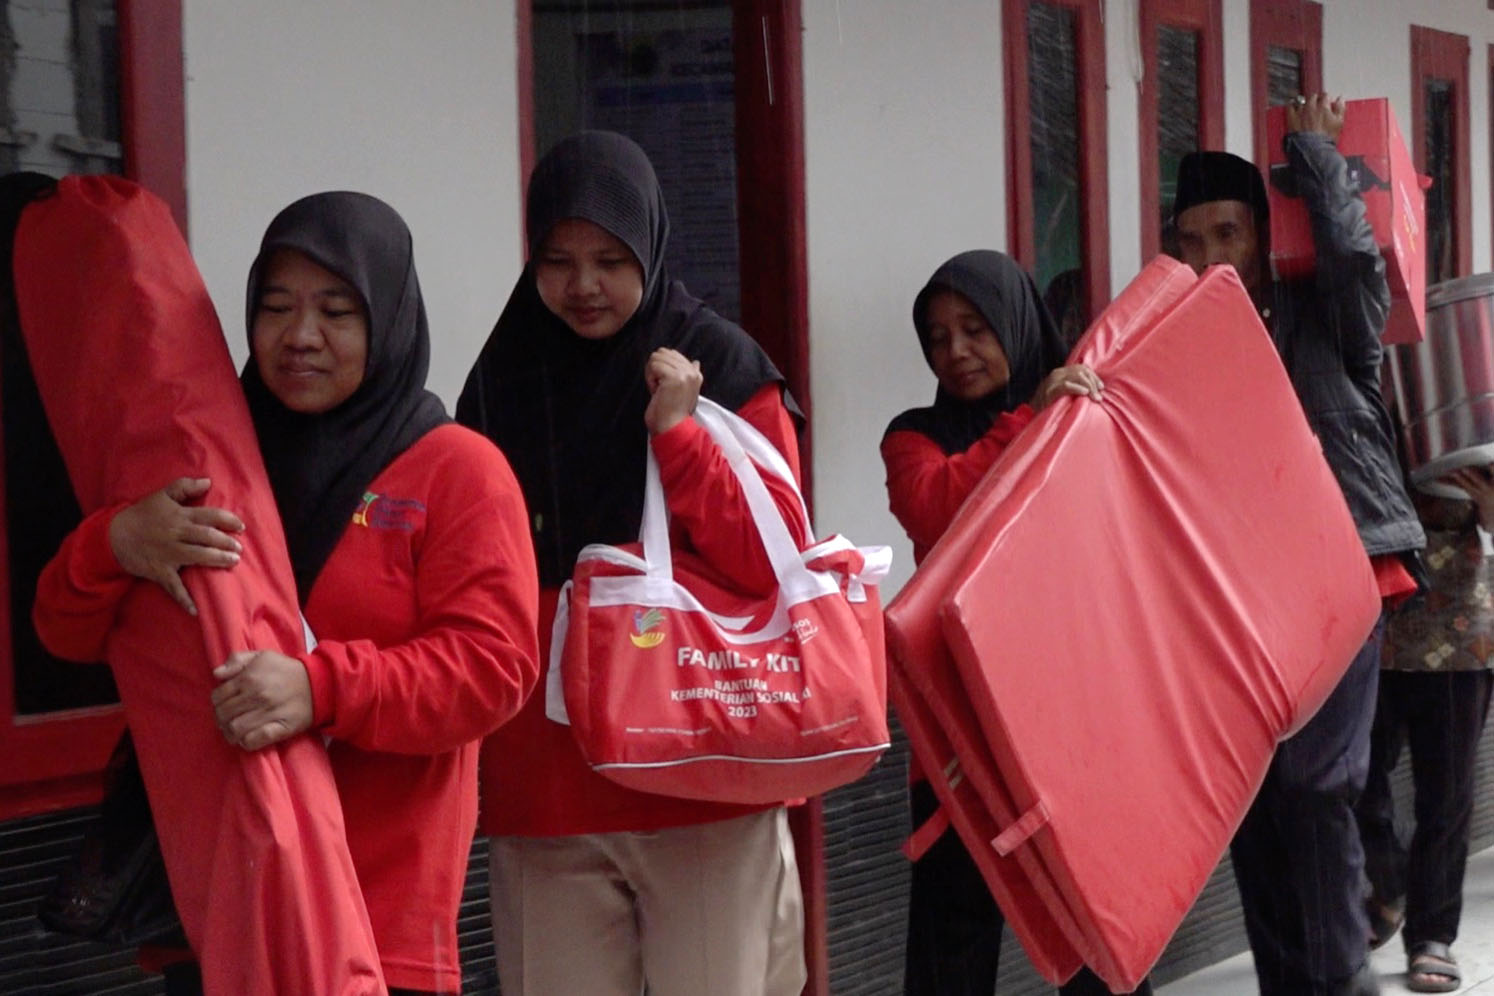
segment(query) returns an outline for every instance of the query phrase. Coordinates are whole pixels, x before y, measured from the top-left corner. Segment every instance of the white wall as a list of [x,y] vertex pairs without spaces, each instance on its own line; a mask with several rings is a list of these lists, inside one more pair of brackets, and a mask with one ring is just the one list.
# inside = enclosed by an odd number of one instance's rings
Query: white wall
[[265,226],[277,210],[304,194],[335,188],[363,190],[390,202],[409,224],[432,333],[431,387],[453,404],[470,365],[508,296],[521,266],[515,23],[512,0],[443,0],[438,4],[405,0],[186,0],[184,8],[189,221],[192,245],[238,360],[247,356],[243,327],[245,276]]
[[1484,3],[1471,0],[1428,2],[1424,0],[1326,0],[1324,7],[1324,86],[1357,96],[1389,95],[1400,127],[1409,143],[1413,94],[1410,63],[1410,25],[1415,24],[1470,37],[1469,78],[1471,214],[1474,273],[1491,270],[1490,221],[1490,128],[1488,44],[1494,41],[1494,16]]
[[888,0],[808,0],[803,4],[808,238],[816,511],[821,530],[843,532],[859,543],[893,543],[899,560],[894,575],[899,584],[911,571],[911,549],[888,510],[878,446],[886,422],[907,407],[931,403],[935,386],[918,347],[910,316],[913,297],[937,265],[960,250],[1006,247],[1004,125],[1000,5],[986,0],[948,0],[927,4]]
[[[911,571],[911,550],[888,511],[877,446],[888,419],[907,407],[929,403],[935,386],[916,345],[908,313],[914,294],[939,262],[958,251],[977,247],[1006,248],[1005,120],[1000,0],[947,0],[927,5],[888,0],[805,0],[803,7],[812,380],[817,511],[821,530],[843,531],[859,543],[892,542],[900,558],[892,580],[899,585]],[[1494,41],[1494,15],[1476,0],[1324,0],[1324,75],[1326,88],[1350,97],[1388,96],[1409,139],[1411,103],[1409,24],[1416,23],[1471,36],[1470,87],[1473,270],[1490,270],[1490,141],[1487,44]],[[1112,290],[1117,293],[1140,270],[1138,99],[1141,64],[1136,22],[1139,0],[1106,0],[1107,125]],[[1223,0],[1226,148],[1252,157],[1248,1]]]
[[[240,357],[243,276],[265,222],[294,197],[331,186],[364,189],[393,203],[411,225],[434,336],[433,387],[449,401],[509,292],[521,260],[513,0],[324,0],[314,5],[293,0],[186,0],[188,186],[194,250]],[[887,420],[906,407],[929,403],[935,386],[916,346],[908,311],[917,289],[940,261],[965,248],[1006,246],[1005,114],[1000,0],[806,0],[803,4],[809,275],[817,502],[821,528],[845,532],[859,542],[892,542],[900,554],[897,582],[911,571],[910,549],[887,509],[878,444]],[[1325,85],[1351,96],[1389,95],[1404,130],[1410,127],[1409,26],[1412,22],[1469,35],[1474,268],[1490,270],[1489,107],[1485,46],[1494,39],[1494,16],[1475,0],[1325,0]],[[1117,292],[1139,269],[1137,90],[1141,71],[1134,0],[1107,0],[1106,32],[1112,285]],[[1247,1],[1224,0],[1227,147],[1246,156],[1251,152]]]

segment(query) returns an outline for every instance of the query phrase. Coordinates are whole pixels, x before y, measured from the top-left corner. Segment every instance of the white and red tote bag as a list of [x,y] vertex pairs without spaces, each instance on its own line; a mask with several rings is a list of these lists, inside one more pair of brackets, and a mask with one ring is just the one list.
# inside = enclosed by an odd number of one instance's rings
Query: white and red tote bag
[[[624,547],[594,544],[583,549],[557,609],[546,692],[548,715],[570,725],[590,766],[630,788],[678,797],[746,804],[767,804],[823,792],[861,777],[888,746],[883,626],[877,584],[887,573],[892,557],[887,547],[858,548],[839,535],[799,551],[761,477],[759,467],[794,485],[788,463],[764,436],[742,418],[702,397],[694,416],[721,448],[741,485],[778,583],[772,595],[751,597],[732,590],[731,580],[690,552],[670,549],[666,504],[656,463],[649,452],[640,542]],[[809,519],[800,501],[807,536]]]

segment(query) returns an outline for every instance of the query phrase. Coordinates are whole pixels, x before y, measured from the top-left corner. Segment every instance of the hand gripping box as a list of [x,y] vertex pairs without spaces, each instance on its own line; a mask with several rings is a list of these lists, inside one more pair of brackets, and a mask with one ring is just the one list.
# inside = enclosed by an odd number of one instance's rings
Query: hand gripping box
[[[1336,144],[1347,161],[1351,178],[1363,197],[1370,222],[1383,255],[1393,304],[1381,339],[1387,343],[1415,343],[1425,337],[1426,249],[1425,198],[1422,183],[1386,97],[1346,102],[1344,126]],[[1267,182],[1271,220],[1271,259],[1278,275],[1287,280],[1312,274],[1316,265],[1314,244],[1307,209],[1296,193],[1283,146],[1286,128],[1284,107],[1274,107],[1266,115],[1270,157]]]

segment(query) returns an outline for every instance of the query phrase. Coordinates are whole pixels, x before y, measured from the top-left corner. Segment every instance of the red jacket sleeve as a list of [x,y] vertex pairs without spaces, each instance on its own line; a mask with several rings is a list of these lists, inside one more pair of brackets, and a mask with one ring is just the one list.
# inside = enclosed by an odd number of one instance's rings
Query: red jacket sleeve
[[[707,432],[690,417],[666,432],[651,437],[671,517],[671,536],[682,538],[707,561],[740,582],[745,593],[766,593],[777,584],[741,489],[727,461]],[[795,433],[790,415],[782,402],[781,385],[774,383],[762,387],[736,413],[755,427],[784,455],[798,484],[801,475]],[[763,479],[796,543],[802,548],[808,541],[802,522],[802,501],[797,493],[772,474],[764,472]]]
[[118,603],[136,580],[119,566],[107,535],[112,518],[124,505],[104,507],[85,518],[65,540],[40,575],[32,616],[37,635],[48,651],[62,659],[83,662],[104,661],[107,638],[114,624]]
[[1024,404],[1012,412],[1001,414],[983,436],[962,453],[948,455],[926,435],[912,431],[895,431],[887,434],[881,445],[891,510],[919,551],[926,552],[944,533],[967,497],[1009,444],[1034,419],[1034,411]]
[[[338,576],[327,576],[340,551],[335,549],[306,609],[315,632],[324,616],[336,623],[314,649],[303,656],[312,688],[315,724],[326,734],[364,749],[407,754],[437,754],[487,735],[515,715],[536,684],[540,672],[537,634],[538,583],[523,496],[504,458],[487,439],[453,425],[436,431],[445,436],[437,453],[416,446],[402,456],[400,469],[429,480],[425,534],[411,566],[416,618],[410,634],[393,641],[359,638],[379,623],[372,586],[359,588],[359,572],[385,569],[385,564],[343,561]],[[362,599],[363,619],[350,615],[349,605]],[[371,489],[386,486],[384,476]]]

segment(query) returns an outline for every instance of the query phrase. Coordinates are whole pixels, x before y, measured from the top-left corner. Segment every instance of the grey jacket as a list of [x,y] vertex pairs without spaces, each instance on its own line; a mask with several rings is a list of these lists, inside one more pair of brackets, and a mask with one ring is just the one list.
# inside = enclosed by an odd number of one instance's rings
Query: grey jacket
[[1306,132],[1289,134],[1283,143],[1299,194],[1307,202],[1318,262],[1313,278],[1274,284],[1270,309],[1263,313],[1305,413],[1342,490],[1367,551],[1371,556],[1420,549],[1426,540],[1403,483],[1390,419],[1381,392],[1382,332],[1390,305],[1385,266],[1367,217],[1364,202],[1352,186],[1344,158],[1325,134]]

